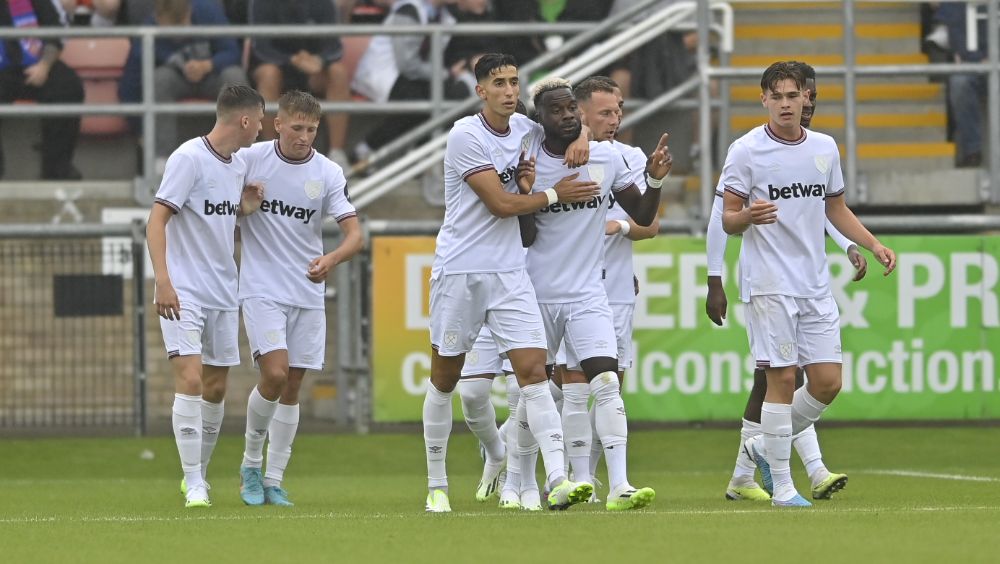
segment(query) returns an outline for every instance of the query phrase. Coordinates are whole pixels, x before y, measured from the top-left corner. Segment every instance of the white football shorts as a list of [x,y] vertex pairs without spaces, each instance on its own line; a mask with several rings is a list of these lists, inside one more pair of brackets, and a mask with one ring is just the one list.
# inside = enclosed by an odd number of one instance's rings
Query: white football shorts
[[217,310],[204,308],[190,303],[183,303],[180,320],[168,320],[159,316],[161,329],[168,358],[179,356],[202,355],[202,364],[212,366],[235,366],[240,364],[238,340],[239,313],[234,310]]
[[326,318],[325,311],[321,309],[308,309],[282,304],[262,298],[246,298],[241,303],[244,320],[252,357],[256,364],[258,357],[277,350],[284,350],[288,352],[289,367],[316,370],[322,370],[325,357],[326,331]]
[[477,273],[444,275],[431,279],[430,300],[430,323],[431,343],[441,356],[456,356],[471,351],[483,325],[489,328],[501,356],[511,349],[546,348],[545,333],[533,287],[525,269],[516,271],[493,273]]
[[502,373],[502,362],[495,342],[488,331],[481,331],[470,352],[466,353],[464,365],[461,374],[462,378],[481,376],[486,375],[493,376]]
[[624,371],[632,367],[633,360],[632,356],[633,346],[632,336],[633,332],[633,323],[635,304],[610,304],[612,312],[617,343],[617,354],[619,371]]
[[794,366],[805,366],[817,363],[842,363],[839,309],[833,297],[815,298],[801,298],[779,295],[752,296],[746,310],[746,324],[750,347],[758,368]]
[[570,303],[546,303],[540,304],[548,346],[547,364],[553,364],[561,342],[565,341],[566,353],[566,364],[569,369],[579,369],[581,360],[597,357],[615,358],[617,354],[617,346],[612,313],[605,295],[578,302]]

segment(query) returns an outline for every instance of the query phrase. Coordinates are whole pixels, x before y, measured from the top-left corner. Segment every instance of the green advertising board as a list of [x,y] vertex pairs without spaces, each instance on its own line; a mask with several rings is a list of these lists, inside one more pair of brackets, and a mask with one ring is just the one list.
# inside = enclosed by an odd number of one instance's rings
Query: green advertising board
[[[862,282],[851,282],[853,271],[844,252],[831,243],[828,249],[833,293],[840,307],[844,356],[842,393],[824,418],[846,420],[963,420],[1000,418],[1000,387],[994,366],[1000,347],[1000,308],[998,304],[998,266],[1000,238],[973,236],[900,236],[882,238],[898,254],[898,270],[886,278],[869,254],[869,274]],[[742,307],[734,278],[739,251],[738,239],[731,240],[727,250],[725,283],[730,306],[726,325],[717,328],[705,315],[706,256],[703,238],[663,236],[636,244],[634,265],[640,285],[634,320],[634,365],[626,374],[623,390],[631,421],[729,421],[740,418],[752,380],[753,362],[749,354]],[[426,276],[433,250],[433,241],[384,243],[376,254],[373,337],[374,417],[379,422],[419,421],[429,367],[429,339],[426,328]],[[502,392],[495,398],[498,407],[503,405]],[[383,274],[394,282],[380,285]]]

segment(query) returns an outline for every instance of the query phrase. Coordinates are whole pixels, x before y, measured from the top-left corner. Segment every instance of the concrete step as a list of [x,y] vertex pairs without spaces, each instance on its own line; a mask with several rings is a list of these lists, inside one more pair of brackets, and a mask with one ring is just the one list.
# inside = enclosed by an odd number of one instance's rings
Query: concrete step
[[[734,10],[734,20],[737,25],[750,24],[782,24],[794,27],[812,22],[821,23],[842,23],[843,7],[841,2],[764,2],[744,3],[732,3]],[[919,7],[916,3],[894,2],[861,2],[855,4],[855,25],[874,23],[920,23]]]
[[[842,53],[844,48],[843,26],[839,24],[804,24],[794,26],[794,32],[790,34],[788,24],[763,24],[737,25],[735,29],[735,53],[770,54],[783,60],[789,52],[799,53],[807,63],[818,64],[813,60],[817,54]],[[906,53],[920,50],[920,25],[915,23],[875,23],[857,25],[851,40],[857,53],[864,55]]]
[[[890,40],[895,39],[920,39],[920,26],[918,22],[863,23],[855,25],[852,36],[856,39]],[[735,21],[734,37],[737,41],[748,40],[767,41],[782,40],[787,41],[789,33],[788,26],[783,24],[745,24]],[[843,40],[844,34],[844,26],[840,23],[827,23],[813,24],[806,23],[795,26],[794,36],[805,38],[810,41],[825,40]]]
[[[835,53],[802,53],[790,54],[786,51],[778,53],[780,56],[773,54],[753,54],[735,55],[731,56],[731,67],[758,67],[762,69],[779,60],[791,60],[804,61],[814,66],[837,66],[845,64],[843,54]],[[855,59],[857,65],[907,65],[926,64],[930,61],[925,54],[918,52],[906,53],[858,53]]]
[[[859,111],[856,122],[860,130],[871,129],[883,129],[946,128],[947,117],[944,111],[938,111],[915,113],[866,113]],[[812,122],[812,128],[822,131],[845,128],[845,118],[843,113],[822,112],[817,113]],[[730,126],[733,131],[746,131],[765,122],[767,118],[758,112],[752,115],[742,114],[731,115]]]
[[866,171],[858,180],[864,184],[867,195],[867,205],[926,205],[930,206],[951,205],[976,205],[982,203],[982,183],[985,179],[984,172],[978,169],[955,169],[947,167],[936,170],[930,169],[914,170],[901,167],[895,169]]

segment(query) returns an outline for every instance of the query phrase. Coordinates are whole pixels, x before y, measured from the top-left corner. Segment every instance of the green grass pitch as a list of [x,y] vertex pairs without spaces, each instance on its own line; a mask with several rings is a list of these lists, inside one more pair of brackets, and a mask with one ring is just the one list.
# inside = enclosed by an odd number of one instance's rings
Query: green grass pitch
[[[241,435],[223,435],[209,470],[213,508],[185,511],[178,487],[180,475],[174,443],[170,438],[0,440],[0,562],[240,562],[423,562],[435,564],[477,562],[721,562],[830,562],[955,563],[1000,561],[1000,460],[996,428],[820,429],[821,444],[829,468],[850,474],[848,488],[810,509],[775,509],[766,504],[724,501],[723,494],[735,456],[738,430],[637,431],[630,434],[630,473],[633,484],[654,486],[658,497],[651,509],[625,514],[609,514],[602,506],[577,506],[565,512],[503,513],[493,503],[477,504],[472,497],[481,467],[473,437],[467,433],[453,435],[449,450],[452,515],[424,515],[425,471],[420,434],[306,435],[299,437],[284,485],[297,505],[293,508],[245,507],[238,498],[238,471],[242,450]],[[794,453],[792,465],[800,491],[807,495],[809,484]],[[151,461],[139,457],[146,448],[156,455]]]

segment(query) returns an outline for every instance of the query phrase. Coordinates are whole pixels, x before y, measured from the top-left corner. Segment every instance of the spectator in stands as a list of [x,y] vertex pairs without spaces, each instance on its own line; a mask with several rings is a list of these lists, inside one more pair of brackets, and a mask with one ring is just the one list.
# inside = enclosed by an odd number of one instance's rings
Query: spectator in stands
[[[246,75],[240,64],[241,53],[236,40],[231,37],[197,38],[162,38],[155,42],[155,101],[170,102],[192,97],[215,99],[223,86],[232,83],[246,83]],[[218,0],[155,0],[153,17],[145,23],[161,26],[224,25],[229,24]],[[141,42],[134,38],[119,87],[119,98],[126,102],[137,102],[142,100]],[[157,174],[161,174],[167,156],[177,147],[176,116],[162,114],[157,116],[156,138]]]
[[[337,35],[327,33],[317,37],[257,37],[252,40],[251,74],[258,90],[266,101],[275,102],[287,90],[309,91],[331,101],[346,101],[350,99],[350,79],[345,65],[341,63],[343,48]],[[332,0],[287,0],[281,3],[270,0],[252,0],[249,23],[286,25],[307,24],[337,24],[337,19]],[[325,115],[328,140],[327,156],[343,168],[350,168],[344,149],[348,125],[348,115],[343,112],[332,112]],[[276,137],[273,119],[265,119],[263,136],[268,139]]]
[[[981,74],[950,74],[948,81],[948,101],[954,127],[954,139],[956,143],[956,167],[980,167],[982,162],[983,128],[984,119],[983,106],[986,96],[986,76]],[[987,28],[985,19],[980,19],[976,27],[978,40],[976,49],[970,51],[967,44],[966,21],[966,5],[962,3],[953,3],[943,2],[938,8],[936,18],[948,28],[948,38],[955,62],[980,62],[986,59]],[[978,6],[977,13],[985,14],[985,6]]]
[[[496,21],[508,23],[515,22],[535,23],[540,21],[540,13],[539,0],[504,0],[494,2],[493,11]],[[542,39],[536,36],[505,36],[500,39],[502,46],[498,52],[511,54],[522,65],[537,57],[544,49]]]
[[[503,47],[504,43],[496,37],[481,35],[456,35],[451,38],[444,52],[444,63],[453,78],[465,84],[470,94],[475,92],[476,81],[473,71],[474,67],[480,56],[486,53],[500,52]],[[449,4],[448,9],[458,24],[487,23],[495,21],[494,17],[489,8],[489,0],[455,0],[455,4]]]
[[[31,99],[43,103],[82,103],[84,98],[82,83],[75,72],[59,60],[62,44],[59,40],[31,38],[21,39],[8,38],[0,41],[0,103],[9,103],[21,99]],[[41,119],[41,179],[80,179],[80,172],[71,164],[80,129],[80,116]],[[0,27],[28,28],[43,26],[60,26],[59,16],[50,0],[11,0],[0,3]],[[3,154],[0,150],[0,176],[4,175]]]
[[[443,65],[443,60],[434,61],[430,59],[430,37],[426,35],[379,35],[374,37],[360,61],[352,83],[353,90],[377,102],[392,100],[429,100],[431,91],[430,82],[434,65]],[[446,0],[396,0],[383,25],[422,25],[435,23],[454,24],[456,19],[445,6]],[[426,114],[401,114],[389,118],[369,134],[354,150],[355,158],[363,161],[373,152],[427,119]],[[452,99],[468,97],[472,93],[461,79],[462,71],[452,73],[446,72],[445,96]]]
[[65,25],[89,25],[95,27],[113,26],[117,23],[122,0],[52,0],[62,20]]

